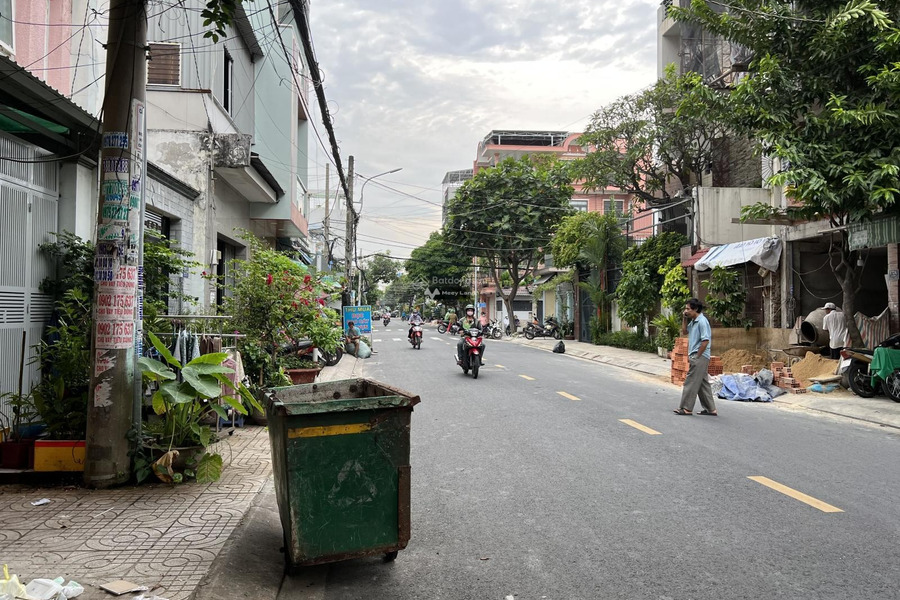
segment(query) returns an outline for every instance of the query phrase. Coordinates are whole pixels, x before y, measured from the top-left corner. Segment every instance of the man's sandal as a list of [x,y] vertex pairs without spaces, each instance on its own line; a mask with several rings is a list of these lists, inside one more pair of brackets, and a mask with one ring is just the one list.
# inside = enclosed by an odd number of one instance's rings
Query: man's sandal
[[699,414],[699,415],[708,416],[718,416],[717,411],[715,412],[710,412],[704,409]]
[[675,413],[674,414],[678,415],[691,416],[693,413],[684,409],[678,409],[673,411]]

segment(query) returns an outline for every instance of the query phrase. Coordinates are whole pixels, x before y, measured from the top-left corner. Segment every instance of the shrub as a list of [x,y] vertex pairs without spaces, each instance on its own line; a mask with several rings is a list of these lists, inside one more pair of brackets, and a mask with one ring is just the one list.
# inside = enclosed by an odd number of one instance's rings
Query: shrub
[[645,337],[641,334],[629,331],[620,331],[616,332],[600,334],[594,338],[596,344],[609,346],[656,354],[656,344],[653,339]]

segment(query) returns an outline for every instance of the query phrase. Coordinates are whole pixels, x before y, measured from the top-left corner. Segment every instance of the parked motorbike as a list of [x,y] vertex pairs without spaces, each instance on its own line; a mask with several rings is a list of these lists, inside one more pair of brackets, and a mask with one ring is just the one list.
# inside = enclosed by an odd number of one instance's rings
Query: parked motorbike
[[502,338],[503,333],[500,324],[496,320],[492,320],[490,324],[489,330],[489,334],[491,338],[498,340]]
[[[896,402],[900,402],[900,371],[895,371],[885,380],[880,382],[880,389],[873,386],[871,382],[872,376],[870,368],[875,350],[846,348],[841,350],[842,359],[839,365],[839,374],[846,376],[849,387],[856,395],[865,398],[870,398],[882,392]],[[894,334],[883,341],[877,346],[894,349],[900,349],[900,334]]]
[[536,337],[552,337],[555,339],[561,339],[561,331],[558,321],[553,317],[548,317],[544,322],[543,327],[539,327],[535,322],[529,323],[524,330],[524,336],[530,340]]
[[481,356],[484,348],[482,331],[474,327],[462,333],[464,341],[462,360],[455,356],[456,364],[462,368],[464,374],[468,375],[471,369],[473,379],[477,379],[480,366],[481,366]]
[[[316,361],[321,367],[334,366],[338,364],[344,354],[343,345],[343,335],[341,341],[334,352],[328,352],[318,348],[318,357]],[[314,352],[317,348],[311,340],[302,340],[293,345],[291,349],[296,352],[298,356],[305,356],[313,361]]]
[[448,329],[453,336],[459,332],[459,326],[458,322],[454,323],[451,327],[447,321],[440,321],[437,329],[439,334],[443,334],[447,333]]
[[412,345],[414,349],[421,349],[421,347],[423,336],[423,329],[422,325],[416,325],[412,326],[412,332],[408,339]]
[[[509,325],[506,325],[505,330],[507,336],[511,335],[512,333],[511,329]],[[518,317],[516,317],[514,322],[516,327],[517,331],[520,326],[520,321]]]

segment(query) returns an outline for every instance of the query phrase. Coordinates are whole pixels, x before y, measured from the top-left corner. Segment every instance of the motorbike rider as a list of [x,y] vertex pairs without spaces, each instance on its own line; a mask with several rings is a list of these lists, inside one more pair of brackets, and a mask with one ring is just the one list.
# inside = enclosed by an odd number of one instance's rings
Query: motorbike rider
[[408,332],[408,338],[411,340],[414,326],[423,324],[424,320],[419,311],[419,307],[415,307],[409,317],[409,321],[410,325]]
[[[465,309],[465,316],[459,322],[461,336],[457,346],[457,355],[459,363],[462,363],[465,344],[464,337],[470,329],[480,329],[475,316],[475,308],[472,304],[468,304]],[[483,366],[484,343],[480,347],[480,353],[481,363]]]

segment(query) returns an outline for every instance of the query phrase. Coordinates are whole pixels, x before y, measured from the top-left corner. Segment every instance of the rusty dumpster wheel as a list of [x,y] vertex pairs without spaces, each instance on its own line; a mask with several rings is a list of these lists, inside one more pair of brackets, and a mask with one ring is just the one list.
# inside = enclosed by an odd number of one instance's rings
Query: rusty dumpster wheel
[[398,551],[394,551],[390,552],[384,554],[383,561],[386,562],[391,562],[395,561],[398,556]]
[[900,370],[894,370],[882,383],[882,391],[892,400],[896,402],[900,402]]

